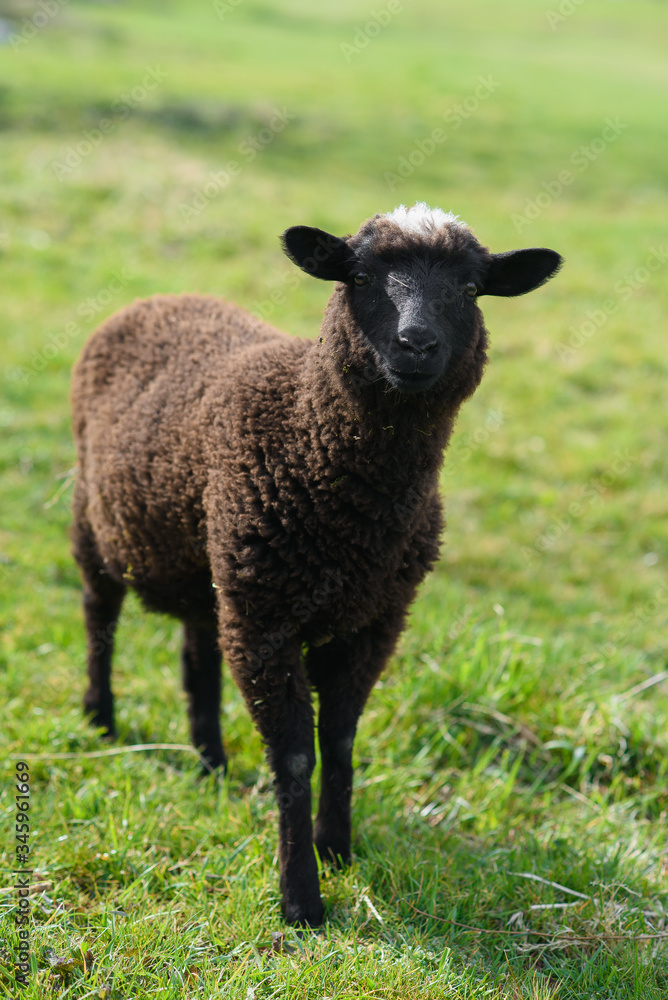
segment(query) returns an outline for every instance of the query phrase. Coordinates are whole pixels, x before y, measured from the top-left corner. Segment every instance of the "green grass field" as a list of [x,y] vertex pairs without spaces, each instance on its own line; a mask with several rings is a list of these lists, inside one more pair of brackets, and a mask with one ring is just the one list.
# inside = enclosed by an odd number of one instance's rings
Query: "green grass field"
[[[291,0],[93,4],[53,2],[0,4],[6,20],[0,63],[0,280],[2,284],[0,599],[1,865],[0,990],[15,996],[16,932],[14,766],[17,757],[70,753],[71,759],[31,760],[31,973],[21,997],[214,997],[305,1000],[664,998],[668,989],[668,675],[665,670],[668,611],[667,209],[666,120],[668,8],[657,0],[440,3],[422,0],[366,5]],[[483,300],[493,348],[484,383],[464,408],[442,473],[449,521],[440,565],[424,585],[396,657],[370,700],[356,743],[353,867],[341,875],[322,873],[328,919],[320,933],[280,935],[275,810],[268,767],[240,696],[226,684],[224,727],[231,766],[226,782],[196,781],[197,758],[179,749],[90,758],[104,744],[80,715],[85,673],[79,578],[68,549],[73,448],[68,411],[69,370],[96,323],[135,297],[172,290],[220,293],[295,334],[315,335],[330,288],[300,275],[280,252],[277,234],[301,222],[344,235],[373,213],[418,200],[456,211],[494,251],[534,245],[554,247],[568,262],[556,280],[527,298]],[[119,630],[115,667],[119,733],[115,746],[189,742],[178,664],[180,629],[173,621],[147,615],[130,599]]]

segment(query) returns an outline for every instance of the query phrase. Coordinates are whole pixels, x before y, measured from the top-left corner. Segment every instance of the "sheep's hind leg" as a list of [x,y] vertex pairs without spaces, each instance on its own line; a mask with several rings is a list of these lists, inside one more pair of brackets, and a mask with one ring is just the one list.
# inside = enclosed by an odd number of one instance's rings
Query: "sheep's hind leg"
[[88,687],[84,697],[84,710],[90,717],[91,725],[105,728],[107,737],[114,735],[113,697],[111,687],[111,670],[115,630],[126,590],[125,586],[109,576],[99,555],[90,526],[85,515],[85,499],[81,486],[77,483],[74,502],[73,553],[80,567],[83,580],[83,606],[87,637],[87,657]]
[[214,618],[209,625],[184,622],[184,639],[182,653],[183,684],[188,697],[188,708],[192,742],[200,750],[205,774],[219,768],[226,769],[227,760],[222,744],[220,728],[221,672],[222,658],[218,642],[217,623]]
[[100,574],[93,584],[89,580],[84,583],[83,605],[87,632],[88,656],[87,666],[89,683],[84,698],[84,710],[90,717],[91,725],[104,727],[106,736],[113,736],[115,731],[113,704],[113,696],[111,688],[111,670],[115,631],[126,589],[108,576]]

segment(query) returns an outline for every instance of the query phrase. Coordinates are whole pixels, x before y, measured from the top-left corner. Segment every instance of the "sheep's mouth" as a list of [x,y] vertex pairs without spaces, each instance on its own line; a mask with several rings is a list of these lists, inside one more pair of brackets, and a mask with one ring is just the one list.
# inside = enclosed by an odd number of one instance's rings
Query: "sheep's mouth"
[[430,373],[424,373],[416,371],[412,372],[402,372],[392,368],[387,369],[387,376],[388,380],[393,387],[404,392],[418,392],[425,391],[433,386],[439,377],[440,372]]

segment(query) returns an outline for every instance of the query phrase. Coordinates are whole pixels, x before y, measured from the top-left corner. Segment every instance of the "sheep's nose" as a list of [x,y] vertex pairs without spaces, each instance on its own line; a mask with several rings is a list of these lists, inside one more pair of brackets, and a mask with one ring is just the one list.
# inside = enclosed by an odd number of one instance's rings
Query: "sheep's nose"
[[436,349],[438,345],[438,340],[433,336],[433,332],[426,328],[416,326],[404,328],[399,332],[397,338],[399,344],[402,349],[408,353],[418,356],[420,356]]

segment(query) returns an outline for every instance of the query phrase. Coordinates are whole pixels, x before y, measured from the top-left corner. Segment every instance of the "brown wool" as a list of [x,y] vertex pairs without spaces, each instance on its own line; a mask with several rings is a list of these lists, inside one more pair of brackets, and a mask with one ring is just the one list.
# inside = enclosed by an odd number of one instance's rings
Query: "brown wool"
[[[351,747],[359,715],[400,634],[417,587],[438,557],[442,518],[437,475],[459,406],[481,382],[487,337],[480,309],[471,303],[471,329],[465,346],[429,391],[402,394],[379,379],[362,378],[373,353],[355,318],[351,282],[337,282],[326,310],[319,339],[291,338],[223,299],[198,295],[160,295],[133,303],[107,320],[88,341],[73,372],[72,400],[78,467],[74,504],[73,550],[82,572],[89,647],[89,685],[84,704],[95,722],[114,732],[110,675],[114,629],[125,591],[133,587],[147,607],[171,614],[184,621],[183,678],[188,698],[192,737],[208,769],[226,765],[219,727],[221,653],[267,746],[279,803],[281,887],[286,920],[316,925],[323,918],[312,839],[323,858],[345,863],[350,856]],[[421,254],[426,262],[448,256],[477,273],[492,259],[463,224],[449,224],[424,235],[406,231],[385,216],[368,220],[347,245],[368,248],[381,259]],[[318,692],[323,782],[314,836],[311,820],[310,775],[315,760],[311,691]]]

